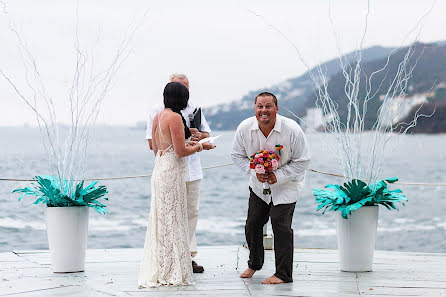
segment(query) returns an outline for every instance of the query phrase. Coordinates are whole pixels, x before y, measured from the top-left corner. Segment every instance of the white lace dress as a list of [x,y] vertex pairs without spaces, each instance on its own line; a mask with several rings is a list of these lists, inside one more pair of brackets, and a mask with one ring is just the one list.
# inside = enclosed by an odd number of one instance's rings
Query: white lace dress
[[185,158],[179,158],[175,153],[172,146],[163,151],[158,151],[155,160],[155,165],[151,181],[152,196],[151,205],[142,261],[140,268],[138,284],[139,288],[150,287],[156,287],[162,285],[176,286],[193,284],[193,276],[190,252],[187,217],[186,194],[186,186],[184,180],[186,163]]

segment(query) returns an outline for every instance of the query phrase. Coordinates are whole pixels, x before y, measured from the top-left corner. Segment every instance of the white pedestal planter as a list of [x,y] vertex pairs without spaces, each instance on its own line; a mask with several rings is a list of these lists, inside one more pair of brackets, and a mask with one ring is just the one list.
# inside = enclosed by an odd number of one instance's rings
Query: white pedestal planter
[[49,247],[51,255],[54,272],[77,272],[84,271],[85,265],[85,257],[87,245],[88,229],[89,207],[83,206],[79,207],[49,207],[45,209],[46,222]]
[[273,250],[274,246],[274,235],[272,234],[268,234],[267,229],[267,227],[268,223],[263,226],[263,240],[264,250]]
[[337,238],[338,247],[340,258],[340,271],[359,272],[372,271],[373,258],[375,247],[375,243],[379,210],[379,206],[364,206],[348,215],[348,219],[343,219],[340,212],[336,212]]

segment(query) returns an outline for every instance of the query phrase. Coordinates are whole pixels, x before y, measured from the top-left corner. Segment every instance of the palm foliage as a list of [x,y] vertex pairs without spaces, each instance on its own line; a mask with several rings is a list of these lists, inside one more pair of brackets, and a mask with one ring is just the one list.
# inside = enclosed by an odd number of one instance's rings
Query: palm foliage
[[349,214],[353,211],[358,209],[363,206],[370,206],[382,204],[389,210],[394,209],[398,210],[395,204],[400,203],[405,206],[404,202],[408,201],[407,199],[400,189],[390,190],[387,187],[387,183],[393,183],[397,181],[398,177],[395,177],[383,180],[380,180],[375,183],[367,184],[360,180],[354,179],[343,184],[343,186],[330,184],[325,186],[329,190],[313,189],[313,193],[317,204],[319,204],[317,208],[318,211],[322,209],[324,214],[326,210],[333,211],[341,211],[343,219],[347,219]]
[[36,196],[37,198],[33,204],[38,204],[40,203],[45,204],[49,207],[59,207],[82,206],[86,206],[94,208],[98,213],[103,214],[108,212],[105,205],[98,201],[101,198],[108,200],[105,196],[108,192],[106,186],[96,186],[97,181],[91,183],[84,188],[84,180],[75,185],[75,189],[74,193],[70,195],[65,191],[60,189],[71,188],[66,186],[73,182],[65,180],[61,181],[52,176],[36,176],[36,183],[32,183],[33,186],[14,190],[13,193],[23,193],[19,198],[20,201],[24,196],[29,195]]

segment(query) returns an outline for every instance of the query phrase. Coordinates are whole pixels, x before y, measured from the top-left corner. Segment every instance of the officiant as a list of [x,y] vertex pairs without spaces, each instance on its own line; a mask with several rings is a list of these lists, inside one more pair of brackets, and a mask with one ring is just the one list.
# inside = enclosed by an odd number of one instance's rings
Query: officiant
[[[263,228],[270,218],[274,235],[275,273],[261,283],[266,284],[276,284],[292,282],[294,242],[292,225],[292,219],[299,191],[303,186],[305,177],[305,171],[308,167],[310,160],[309,151],[306,138],[302,129],[295,121],[277,114],[279,109],[276,96],[268,92],[263,92],[255,97],[254,105],[255,116],[246,119],[238,126],[235,136],[231,155],[233,160],[246,174],[250,175],[249,186],[250,196],[245,231],[246,241],[250,250],[248,268],[239,276],[243,278],[251,278],[256,271],[261,269],[264,263]],[[276,151],[280,156],[278,168],[271,172],[263,174],[257,173],[250,169],[250,156],[261,150]],[[270,189],[267,191],[263,191],[265,185]]]
[[[200,183],[203,176],[199,154],[196,153],[186,157],[186,161],[187,165],[185,178],[187,193],[187,209],[189,232],[191,257],[194,258],[198,252],[195,232],[197,224],[199,211],[199,205]],[[206,120],[201,108],[197,107],[189,100],[186,108],[181,111],[182,115],[186,122],[186,124],[190,129],[192,135],[190,140],[197,141],[209,137],[211,132],[210,126]],[[151,109],[147,123],[146,138],[148,141],[150,149],[152,150],[152,126],[155,115],[165,107],[161,104],[157,104]],[[175,73],[170,76],[170,82],[179,82],[189,89],[189,81],[185,74]],[[193,260],[192,261],[193,273],[202,273],[204,270],[203,266],[199,265]]]

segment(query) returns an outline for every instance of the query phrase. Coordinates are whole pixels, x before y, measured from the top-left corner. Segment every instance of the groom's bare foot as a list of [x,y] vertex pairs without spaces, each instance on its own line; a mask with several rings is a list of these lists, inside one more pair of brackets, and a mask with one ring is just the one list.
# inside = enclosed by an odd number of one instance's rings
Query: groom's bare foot
[[274,275],[271,276],[262,281],[262,284],[280,284],[285,282]]
[[251,278],[253,276],[256,271],[250,268],[247,268],[244,272],[240,274],[240,278]]

